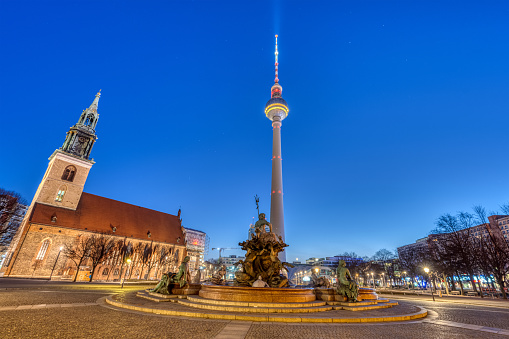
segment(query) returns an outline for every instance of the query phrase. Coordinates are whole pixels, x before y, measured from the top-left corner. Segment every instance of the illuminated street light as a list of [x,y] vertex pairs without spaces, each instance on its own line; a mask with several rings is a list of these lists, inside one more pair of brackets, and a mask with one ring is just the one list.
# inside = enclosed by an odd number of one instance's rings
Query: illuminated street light
[[[430,280],[430,284],[431,282],[431,273],[429,268],[425,266],[424,271],[427,273]],[[431,292],[433,300],[434,302],[435,300],[435,299],[433,291],[433,285],[431,285]]]
[[[125,280],[125,276],[126,276],[128,270],[127,269],[124,273],[124,278],[123,276],[121,288],[123,288]],[[131,260],[129,257],[126,261],[128,265],[129,268],[131,261]]]

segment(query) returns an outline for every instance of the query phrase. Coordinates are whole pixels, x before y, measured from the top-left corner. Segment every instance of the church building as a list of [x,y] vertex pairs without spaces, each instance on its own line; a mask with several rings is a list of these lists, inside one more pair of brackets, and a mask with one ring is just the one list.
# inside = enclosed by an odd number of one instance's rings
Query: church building
[[124,278],[139,279],[158,279],[162,274],[179,266],[187,252],[185,234],[181,224],[180,209],[177,215],[172,215],[83,192],[89,171],[95,162],[89,157],[97,137],[95,131],[99,116],[97,109],[100,96],[100,91],[88,109],[83,111],[77,123],[68,131],[63,145],[50,156],[48,167],[31,203],[19,229],[14,238],[1,271],[5,276],[18,277],[89,280],[91,272],[90,259],[77,264],[68,258],[66,254],[74,245],[77,249],[84,239],[92,237],[105,237],[114,243],[108,255],[93,269],[93,280],[116,281]]

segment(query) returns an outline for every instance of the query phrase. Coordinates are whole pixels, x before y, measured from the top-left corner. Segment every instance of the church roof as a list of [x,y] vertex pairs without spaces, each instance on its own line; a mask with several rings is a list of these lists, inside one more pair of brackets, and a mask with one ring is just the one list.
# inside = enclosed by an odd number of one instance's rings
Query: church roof
[[[174,244],[185,245],[179,217],[161,212],[94,195],[83,193],[75,211],[58,207],[36,203],[29,221],[36,223],[109,234],[117,236]],[[52,216],[56,216],[56,221],[52,222]]]

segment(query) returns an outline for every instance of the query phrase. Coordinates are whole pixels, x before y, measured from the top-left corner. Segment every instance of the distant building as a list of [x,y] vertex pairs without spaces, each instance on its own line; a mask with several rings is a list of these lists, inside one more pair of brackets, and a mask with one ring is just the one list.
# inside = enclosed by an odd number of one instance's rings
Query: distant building
[[314,257],[306,259],[306,265],[320,265],[323,260],[325,260],[325,258],[315,258]]
[[428,237],[423,238],[419,239],[414,243],[410,244],[399,247],[397,249],[398,254],[400,258],[405,256],[406,255],[411,252],[418,253],[422,253],[428,249]]
[[208,238],[205,232],[189,228],[184,227],[185,235],[186,242],[187,254],[190,258],[189,266],[188,266],[191,271],[197,270],[204,265],[204,257],[208,248]]
[[343,260],[346,262],[347,266],[351,266],[360,264],[364,262],[364,260],[365,259],[348,256],[336,256],[332,257],[326,257],[324,261],[323,259],[320,265],[333,268],[337,268],[339,263],[339,260]]
[[229,255],[231,256],[223,257],[221,259],[221,265],[226,265],[226,271],[227,269],[226,278],[228,280],[234,279],[235,275],[235,271],[236,272],[240,270],[242,266],[240,265],[235,266],[236,263],[240,260],[244,261],[245,257],[234,255]]
[[233,265],[239,261],[240,260],[245,260],[245,257],[241,256],[233,255],[229,255],[231,256],[223,257],[221,259],[221,264],[223,264],[227,266],[227,267]]

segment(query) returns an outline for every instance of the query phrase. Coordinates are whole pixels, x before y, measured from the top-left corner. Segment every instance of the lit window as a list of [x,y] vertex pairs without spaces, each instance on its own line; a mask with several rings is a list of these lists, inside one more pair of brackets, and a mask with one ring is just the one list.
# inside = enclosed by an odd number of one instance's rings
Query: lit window
[[40,248],[39,252],[36,258],[36,260],[43,260],[44,258],[50,243],[50,241],[49,240],[45,240],[42,244]]
[[76,170],[76,168],[75,167],[71,165],[72,166],[67,166],[65,169],[61,179],[64,180],[72,182],[75,176]]
[[61,202],[65,194],[65,188],[63,188],[59,190],[55,199],[55,201]]

